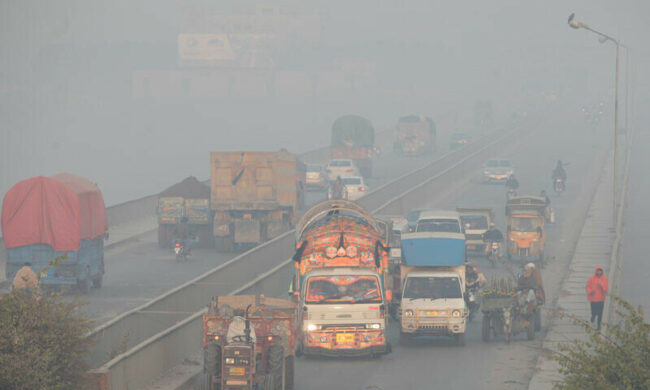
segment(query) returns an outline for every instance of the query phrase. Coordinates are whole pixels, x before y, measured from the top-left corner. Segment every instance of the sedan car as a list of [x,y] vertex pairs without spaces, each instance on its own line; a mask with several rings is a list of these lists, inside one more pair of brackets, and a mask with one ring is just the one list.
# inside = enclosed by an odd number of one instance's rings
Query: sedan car
[[468,144],[471,140],[471,136],[465,133],[457,132],[452,134],[450,144],[450,149],[454,150],[462,147]]
[[329,162],[326,169],[328,180],[333,182],[340,176],[341,178],[349,176],[360,176],[359,170],[351,159],[334,159]]
[[505,183],[510,175],[514,174],[514,168],[511,161],[506,159],[492,159],[488,160],[484,166],[483,174],[485,182],[492,183]]
[[308,189],[326,190],[328,187],[328,180],[325,168],[322,164],[308,164],[306,171],[306,185]]
[[342,177],[342,180],[345,187],[345,192],[348,200],[356,200],[360,198],[366,194],[368,190],[364,182],[363,177],[359,176],[351,176],[349,177]]

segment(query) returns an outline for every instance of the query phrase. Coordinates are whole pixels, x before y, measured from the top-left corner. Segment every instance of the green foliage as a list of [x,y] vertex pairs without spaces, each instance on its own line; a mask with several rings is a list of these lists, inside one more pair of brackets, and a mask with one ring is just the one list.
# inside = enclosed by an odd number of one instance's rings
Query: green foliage
[[644,322],[643,313],[640,307],[636,309],[627,302],[616,296],[610,296],[617,307],[617,314],[620,320],[614,324],[608,324],[604,333],[595,330],[589,322],[572,317],[574,323],[583,327],[588,336],[587,341],[578,341],[560,345],[558,353],[551,357],[560,364],[560,371],[564,376],[562,381],[556,384],[555,388],[564,390],[583,389],[603,390],[616,389],[650,389],[650,324]]
[[21,390],[38,389],[66,390],[80,388],[87,367],[83,360],[89,342],[85,336],[91,327],[91,323],[79,313],[80,304],[62,301],[58,295],[29,296],[20,290],[0,297],[0,388]]

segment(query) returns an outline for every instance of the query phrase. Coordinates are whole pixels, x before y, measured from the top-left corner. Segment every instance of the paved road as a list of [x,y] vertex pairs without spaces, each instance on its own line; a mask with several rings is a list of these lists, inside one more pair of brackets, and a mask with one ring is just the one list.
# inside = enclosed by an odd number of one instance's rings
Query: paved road
[[[648,260],[650,235],[649,223],[650,219],[650,208],[648,204],[650,197],[650,178],[647,171],[650,166],[650,135],[647,131],[641,130],[635,134],[631,165],[628,201],[624,223],[624,232],[620,282],[620,296],[628,300],[635,305],[639,305],[643,308],[646,321],[650,321],[650,303],[648,299],[650,292],[648,281],[650,281],[650,264]],[[642,121],[638,123],[647,123]]]
[[[298,359],[296,388],[313,390],[324,389],[420,389],[437,388],[460,389],[480,388],[497,389],[526,389],[536,360],[541,337],[534,341],[526,341],[525,334],[517,335],[511,345],[504,344],[502,340],[485,343],[481,341],[480,330],[481,316],[468,326],[467,347],[456,347],[450,340],[443,338],[421,338],[405,347],[398,345],[398,326],[394,322],[389,334],[393,347],[393,353],[376,359]],[[543,272],[549,302],[556,298],[559,285],[581,226],[581,201],[577,195],[585,174],[590,168],[604,137],[597,138],[586,132],[579,116],[575,115],[570,120],[550,118],[525,142],[526,146],[513,152],[510,157],[515,163],[521,184],[520,193],[538,194],[541,189],[550,187],[550,173],[554,163],[559,158],[570,161],[568,191],[560,196],[550,196],[558,218],[557,224],[548,228],[547,264]],[[505,191],[502,186],[480,184],[475,181],[458,185],[460,189],[451,195],[447,201],[432,206],[450,208],[460,205],[490,206],[495,210],[498,226],[504,230],[504,213]],[[484,259],[478,259],[479,266],[489,276],[507,274],[506,264],[491,270]],[[509,266],[514,272],[518,272],[518,266]]]
[[[138,241],[107,251],[105,261],[106,272],[103,287],[97,290],[91,290],[90,294],[84,298],[88,303],[84,309],[98,324],[108,320],[123,312],[134,308],[181,284],[190,280],[236,256],[232,253],[217,253],[213,250],[194,248],[192,258],[187,263],[177,264],[171,250],[157,248],[157,235],[153,232],[142,237]],[[368,185],[371,190],[404,173],[433,161],[437,156],[427,156],[411,158],[400,158],[387,152],[375,161],[375,178],[368,180]],[[311,205],[326,198],[326,192],[308,192],[307,203]],[[232,289],[238,288],[240,284],[233,283]],[[256,273],[251,270],[250,280]]]

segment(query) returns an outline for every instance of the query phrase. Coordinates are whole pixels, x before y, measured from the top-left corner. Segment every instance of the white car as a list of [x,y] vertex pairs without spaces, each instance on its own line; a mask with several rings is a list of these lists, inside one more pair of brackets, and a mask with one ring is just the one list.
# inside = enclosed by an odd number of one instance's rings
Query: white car
[[332,182],[336,180],[339,176],[342,178],[352,176],[360,176],[359,170],[351,159],[334,159],[329,162],[326,169],[328,180]]
[[514,168],[511,161],[507,159],[491,159],[484,165],[484,169],[483,173],[484,177],[484,181],[490,183],[503,183],[507,180],[510,175],[514,174]]
[[348,177],[342,177],[342,180],[345,187],[345,195],[348,200],[356,200],[366,194],[368,190],[361,176],[352,176]]

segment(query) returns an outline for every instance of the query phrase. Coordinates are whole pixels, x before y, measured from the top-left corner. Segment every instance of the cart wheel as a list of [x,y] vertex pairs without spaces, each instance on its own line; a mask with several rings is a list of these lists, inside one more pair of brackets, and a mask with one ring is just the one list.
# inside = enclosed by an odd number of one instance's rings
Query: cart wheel
[[510,343],[511,337],[510,333],[504,333],[505,342],[508,344]]
[[282,380],[284,369],[284,349],[280,346],[275,345],[268,348],[268,353],[267,374],[267,378],[270,377],[273,381],[273,386],[267,388],[265,383],[265,390],[283,390],[283,380]]
[[527,328],[527,338],[530,342],[530,340],[534,340],[535,336],[535,330],[534,325],[532,322]]
[[460,334],[455,334],[455,336],[456,344],[459,346],[465,346],[465,333],[458,333]]
[[285,359],[285,388],[288,390],[292,390],[294,387],[294,380],[295,364],[294,357],[290,356]]
[[409,344],[410,340],[410,334],[402,332],[400,332],[400,337],[399,341],[400,345],[405,346],[406,346]]
[[535,313],[534,327],[535,331],[540,331],[541,329],[541,310],[538,308]]
[[489,315],[488,313],[484,313],[482,320],[482,339],[484,342],[488,342],[490,337],[490,320]]

